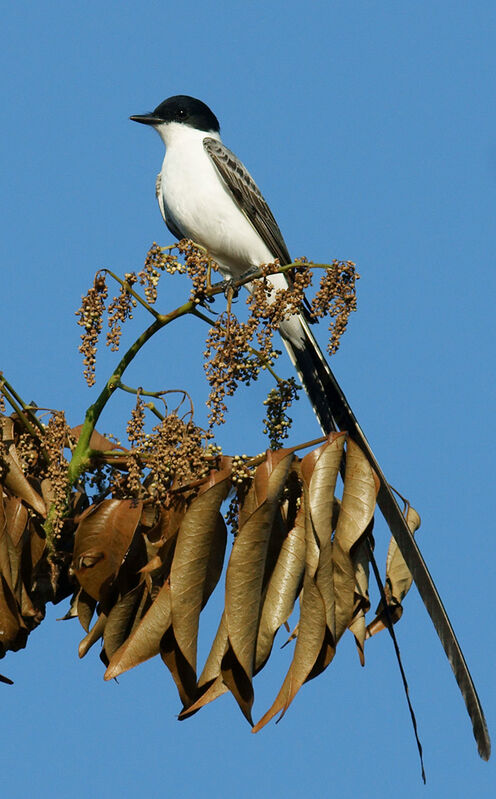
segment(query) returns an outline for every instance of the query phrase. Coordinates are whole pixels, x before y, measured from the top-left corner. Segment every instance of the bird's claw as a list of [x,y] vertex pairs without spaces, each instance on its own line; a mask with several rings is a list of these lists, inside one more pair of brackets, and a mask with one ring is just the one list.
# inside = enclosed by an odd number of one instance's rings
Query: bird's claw
[[223,291],[224,295],[228,301],[232,301],[237,298],[239,291],[238,287],[236,286],[237,280],[236,282],[233,278],[229,278],[224,280],[219,284]]

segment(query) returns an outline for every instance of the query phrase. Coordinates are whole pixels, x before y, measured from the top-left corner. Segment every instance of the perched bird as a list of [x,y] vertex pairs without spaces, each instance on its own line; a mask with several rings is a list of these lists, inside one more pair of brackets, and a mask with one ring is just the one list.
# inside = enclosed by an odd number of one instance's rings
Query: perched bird
[[[208,106],[195,98],[179,95],[167,99],[149,114],[131,116],[132,120],[155,127],[166,147],[166,154],[156,182],[156,193],[161,213],[168,228],[177,239],[188,238],[205,247],[219,266],[224,276],[235,280],[264,264],[271,263],[277,258],[281,265],[291,264],[291,259],[281,232],[268,205],[248,171],[241,162],[221,141],[219,122]],[[333,404],[327,396],[329,381],[335,382],[324,357],[303,315],[294,315],[280,325],[279,331],[307,392],[324,432],[339,429],[340,420],[332,415]],[[287,278],[280,274],[270,277],[275,288],[287,287]]]
[[[244,165],[221,141],[219,122],[208,106],[200,100],[183,95],[167,98],[150,113],[131,116],[132,120],[154,127],[165,144],[166,153],[156,184],[157,198],[164,221],[176,239],[188,238],[206,248],[225,276],[236,280],[246,273],[276,259],[283,265],[291,263],[287,246],[267,203]],[[431,576],[386,479],[340,387],[309,328],[303,314],[298,314],[283,322],[279,330],[324,432],[346,430],[366,454],[380,481],[378,504],[411,572],[448,657],[469,713],[481,756],[487,759],[491,749],[483,712],[471,677],[448,617]],[[286,277],[274,274],[271,278],[276,288],[286,285]]]

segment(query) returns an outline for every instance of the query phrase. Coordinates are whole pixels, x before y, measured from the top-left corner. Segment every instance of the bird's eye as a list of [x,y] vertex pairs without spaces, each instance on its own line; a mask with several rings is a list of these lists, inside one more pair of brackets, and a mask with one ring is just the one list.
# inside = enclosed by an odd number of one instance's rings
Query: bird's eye
[[180,118],[184,118],[186,115],[186,111],[183,109],[179,109],[178,111],[178,115]]

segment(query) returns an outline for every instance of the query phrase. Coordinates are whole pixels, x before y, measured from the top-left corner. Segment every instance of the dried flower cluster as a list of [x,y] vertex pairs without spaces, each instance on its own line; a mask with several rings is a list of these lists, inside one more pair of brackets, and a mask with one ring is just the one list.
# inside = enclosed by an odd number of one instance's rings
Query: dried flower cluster
[[192,288],[190,294],[190,299],[199,302],[204,302],[206,297],[207,282],[209,278],[209,269],[212,268],[218,269],[216,265],[209,257],[206,252],[194,246],[192,242],[188,240],[184,240],[177,245],[178,252],[184,257],[187,274],[192,283]]
[[311,272],[305,268],[294,271],[294,276],[288,280],[288,286],[280,289],[274,289],[268,278],[278,271],[280,265],[276,262],[261,267],[262,277],[252,283],[251,292],[246,301],[250,311],[250,322],[252,327],[256,332],[256,337],[260,351],[265,355],[271,346],[272,337],[282,322],[295,314],[301,313],[305,299],[305,290],[310,286],[312,277]]
[[[311,281],[311,273],[305,269],[296,271],[294,278],[286,288],[274,289],[268,278],[280,268],[277,263],[261,267],[263,277],[253,282],[247,301],[250,313],[247,322],[242,322],[227,312],[221,315],[209,331],[206,344],[204,369],[210,386],[210,392],[207,404],[210,409],[210,425],[224,424],[226,409],[225,398],[234,394],[240,383],[247,385],[258,377],[261,370],[272,367],[280,352],[273,348],[273,336],[282,322],[297,313],[301,313],[305,297],[304,293]],[[285,412],[296,395],[289,381],[285,381],[284,407],[279,418],[274,417],[274,434],[280,442],[282,429],[289,427],[290,421]],[[279,425],[277,436],[275,432],[275,424]],[[272,428],[272,418],[266,424]],[[257,350],[251,345],[256,344]]]
[[145,405],[138,391],[135,408],[131,411],[131,417],[126,427],[129,442],[131,445],[131,449],[127,457],[126,462],[128,471],[126,485],[126,492],[131,496],[140,498],[143,492],[141,483],[143,475],[142,462],[142,455],[144,451],[146,442],[145,423]]
[[[208,269],[212,263],[206,253],[189,240],[184,240],[171,247],[163,248],[154,242],[147,254],[144,267],[137,275],[140,284],[144,286],[144,292],[147,302],[152,305],[156,302],[157,298],[158,285],[161,275],[164,271],[170,274],[187,274],[192,282],[191,298],[200,301],[204,301]],[[183,259],[184,263],[172,254],[176,250]]]
[[329,326],[330,338],[328,350],[331,355],[337,351],[342,336],[346,329],[350,314],[356,310],[356,280],[360,278],[356,272],[354,263],[350,261],[345,262],[334,260],[330,266],[325,270],[320,282],[320,286],[311,304],[311,314],[316,319],[329,315],[331,319]]
[[78,350],[84,356],[83,363],[85,368],[83,374],[89,387],[95,384],[95,367],[98,338],[102,329],[102,322],[108,290],[104,274],[97,273],[93,285],[82,299],[82,305],[76,313],[79,317],[78,324],[84,328],[84,332],[81,336],[82,342]]
[[250,460],[247,454],[233,456],[231,460],[231,483],[234,490],[229,504],[224,516],[227,527],[235,539],[239,531],[240,510],[252,485],[255,472],[255,468],[251,467],[248,462]]
[[52,527],[55,533],[60,532],[63,522],[63,514],[67,504],[69,489],[67,478],[68,463],[64,455],[64,450],[70,430],[66,424],[64,411],[54,411],[46,428],[44,439],[44,447],[48,457],[47,478],[49,482],[51,498],[53,502],[54,514],[52,522]]
[[[312,263],[300,258],[289,271],[285,268],[288,286],[275,289],[270,277],[280,271],[278,261],[260,267],[261,277],[251,282],[247,302],[249,313],[247,321],[241,321],[228,311],[220,315],[210,329],[206,341],[205,370],[210,389],[208,401],[210,427],[225,423],[226,398],[233,395],[240,384],[248,385],[259,376],[260,370],[271,369],[280,352],[273,347],[273,335],[284,322],[297,313],[318,319],[327,314],[331,315],[329,351],[335,353],[351,312],[356,309],[355,283],[357,276],[352,262],[335,261],[325,269],[318,291],[310,306],[306,303],[305,293],[312,281]],[[127,273],[118,296],[113,298],[108,309],[109,332],[106,341],[113,351],[118,349],[124,322],[132,317],[137,302],[131,291],[137,282],[143,286],[146,300],[150,305],[156,303],[158,283],[162,272],[187,274],[192,283],[190,298],[197,303],[206,303],[210,281],[210,268],[217,268],[206,252],[185,239],[172,247],[164,248],[154,243],[147,254],[143,269],[137,273]],[[99,272],[79,311],[79,324],[85,328],[80,349],[84,356],[85,376],[89,385],[93,385],[97,339],[101,329],[107,289],[104,278]],[[287,412],[296,394],[294,381],[284,381],[270,394],[266,403],[268,410],[264,423],[272,445],[278,447],[287,436],[291,420]],[[141,467],[135,456],[134,465],[130,464],[131,477],[127,487],[141,485]]]
[[[175,410],[167,414],[160,423],[154,426],[149,434],[145,432],[145,403],[138,393],[136,404],[126,428],[131,447],[126,456],[127,475],[113,484],[114,494],[139,498],[150,498],[157,502],[164,502],[171,487],[175,489],[202,479],[215,464],[221,449],[210,442],[212,435],[209,431],[205,431],[194,423],[189,412],[182,419]],[[148,476],[143,480],[144,469]]]
[[209,414],[210,426],[224,424],[227,409],[225,398],[234,394],[239,384],[243,383],[247,385],[258,376],[261,366],[260,359],[252,354],[250,343],[253,337],[254,327],[251,319],[245,324],[225,311],[218,318],[209,331],[206,342],[204,369],[210,386],[210,393],[206,403],[210,410]]
[[121,286],[121,290],[118,296],[113,298],[107,309],[109,330],[107,334],[107,346],[110,346],[111,351],[118,351],[122,332],[122,326],[128,319],[133,319],[133,309],[137,306],[137,301],[130,293],[128,288],[133,286],[138,280],[137,275],[134,272],[125,274],[125,284]]
[[[144,292],[146,300],[150,304],[155,304],[157,297],[157,289],[160,277],[164,270],[166,270],[168,263],[171,258],[165,252],[155,241],[146,255],[145,263],[143,269],[137,273],[140,285],[144,286]],[[173,261],[178,261],[174,258]]]
[[291,378],[284,380],[279,380],[276,387],[272,388],[264,402],[267,409],[267,414],[263,421],[265,426],[263,432],[269,436],[270,445],[272,449],[279,449],[282,445],[283,440],[288,438],[291,420],[286,412],[290,407],[293,401],[298,399],[298,393],[302,388],[296,384],[295,378]]
[[28,473],[32,475],[40,470],[36,468],[40,463],[40,441],[27,432],[21,432],[17,442],[17,450],[22,470],[26,474]]

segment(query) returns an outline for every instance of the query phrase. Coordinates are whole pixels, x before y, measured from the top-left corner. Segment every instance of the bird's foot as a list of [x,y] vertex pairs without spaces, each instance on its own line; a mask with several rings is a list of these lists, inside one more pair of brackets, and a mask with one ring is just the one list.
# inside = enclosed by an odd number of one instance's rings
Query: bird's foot
[[218,284],[220,288],[222,288],[224,295],[228,301],[232,302],[233,300],[237,298],[239,291],[238,287],[236,285],[237,281],[233,278],[229,278],[224,280]]

